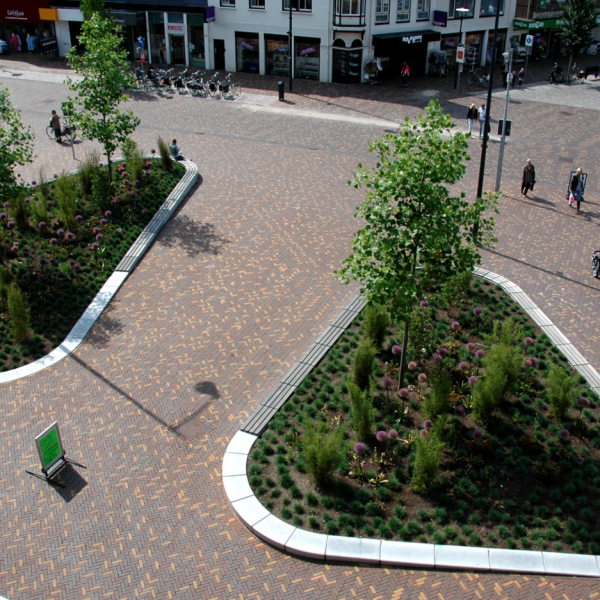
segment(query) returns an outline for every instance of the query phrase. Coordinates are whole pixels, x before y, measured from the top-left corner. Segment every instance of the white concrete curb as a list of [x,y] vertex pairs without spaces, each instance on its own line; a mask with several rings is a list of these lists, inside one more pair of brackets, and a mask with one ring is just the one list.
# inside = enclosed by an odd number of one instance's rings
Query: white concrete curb
[[[364,302],[357,296],[317,340],[308,352],[292,369],[233,437],[226,450],[222,466],[223,486],[228,502],[241,521],[259,538],[282,551],[302,557],[333,562],[357,563],[425,569],[472,570],[550,575],[600,577],[600,556],[539,551],[531,551],[404,542],[335,536],[315,533],[296,527],[283,521],[268,511],[256,497],[250,486],[247,475],[247,460],[253,445],[272,417],[302,381],[305,374],[315,366],[364,306]],[[532,318],[566,357],[573,368],[583,375],[595,392],[600,393],[600,376],[559,330],[520,288],[502,276],[476,267],[474,275],[498,285],[512,297]]]
[[37,373],[55,364],[66,357],[76,349],[82,342],[113,297],[154,240],[164,225],[171,217],[198,179],[198,167],[190,161],[182,161],[187,171],[160,208],[125,255],[113,273],[108,279],[66,338],[58,347],[49,354],[33,362],[23,366],[0,374],[0,384],[17,380]]

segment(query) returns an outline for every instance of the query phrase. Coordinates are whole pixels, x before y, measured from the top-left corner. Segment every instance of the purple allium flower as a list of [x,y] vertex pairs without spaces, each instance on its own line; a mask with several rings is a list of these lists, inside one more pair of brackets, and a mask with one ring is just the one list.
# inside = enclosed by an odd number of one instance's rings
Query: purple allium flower
[[152,165],[151,161],[147,161],[145,164],[146,168],[150,168]]
[[19,244],[19,242],[18,241],[14,241],[13,244],[18,250]]
[[456,321],[455,321],[451,324],[451,328],[454,330],[456,330],[460,329],[460,323]]
[[28,281],[29,279],[29,274],[25,273],[21,276],[21,279],[24,281]]
[[525,337],[523,341],[526,344],[524,345],[531,346],[533,343],[533,339],[530,337]]
[[443,357],[438,353],[434,353],[432,358],[434,362],[438,363],[442,361],[443,359]]
[[121,164],[121,168],[125,169],[127,167],[127,163],[126,162],[122,162]]
[[57,229],[55,228],[59,227],[59,223],[58,221],[54,221],[52,224],[52,228],[53,228]]
[[464,371],[465,370],[469,367],[468,363],[464,361],[461,361],[458,366],[459,369]]
[[474,430],[472,436],[475,441],[480,441],[482,438],[483,440],[484,435],[482,431],[477,429],[478,430]]
[[77,223],[80,223],[83,219],[84,218],[80,215],[76,215],[78,216],[75,216],[75,219]]
[[429,306],[429,302],[425,300],[423,300],[420,302],[420,306],[425,308]]
[[529,359],[531,362],[533,367],[537,367],[538,363],[539,363],[539,359],[535,357],[530,357]]
[[447,348],[443,347],[442,347],[437,351],[444,357],[446,357],[447,356],[449,352]]
[[155,154],[156,152],[156,150],[155,149],[151,149],[151,154]]
[[408,398],[410,393],[408,389],[406,388],[401,388],[398,393],[398,395],[402,398]]
[[57,231],[57,235],[62,236],[63,236],[65,232],[64,231],[63,229],[58,229]]
[[36,182],[35,180],[31,182],[33,186],[36,186],[37,184],[37,180]]
[[561,429],[558,434],[560,439],[564,441],[568,441],[570,438],[570,433],[569,431],[565,429]]
[[397,439],[399,435],[397,431],[395,429],[391,429],[388,433],[388,438],[392,440],[393,440]]
[[95,242],[91,244],[91,248],[92,250],[96,250],[99,249],[99,244]]
[[480,359],[485,356],[485,351],[482,349],[480,349],[476,351],[475,356],[479,359]]
[[418,376],[418,378],[419,382],[423,383],[424,382],[427,380],[427,375],[424,373],[420,373]]
[[28,204],[29,204],[31,199],[29,198],[31,197],[26,197],[24,200],[25,203]]
[[423,424],[423,427],[426,429],[428,429],[432,427],[433,425],[433,421],[431,420],[425,420]]
[[577,407],[582,410],[590,407],[590,402],[588,398],[584,397],[579,397],[576,402],[577,403]]
[[416,370],[417,368],[417,363],[413,361],[410,361],[408,364],[408,369],[412,371]]
[[74,239],[75,236],[74,235],[72,232],[67,232],[65,236],[67,240],[71,240]]
[[18,246],[13,245],[11,248],[12,252],[17,253],[19,249]]
[[73,260],[69,260],[68,263],[72,268],[75,264],[75,261]]
[[55,238],[51,238],[49,241],[50,244],[53,245],[57,244],[57,239]]
[[82,268],[80,264],[79,263],[75,263],[73,266],[74,271],[78,272],[81,271]]
[[5,220],[7,217],[6,213],[2,213],[4,212],[0,213],[0,220]]
[[95,236],[96,240],[101,240],[103,239],[103,235],[100,233],[99,233]]
[[482,308],[478,306],[474,308],[473,312],[475,316],[479,316],[482,312]]
[[427,436],[428,432],[428,430],[426,429],[422,429],[419,434],[420,434],[421,437],[423,437]]
[[93,229],[93,233],[96,234],[100,233],[101,231],[102,230],[98,227],[94,227]]
[[99,222],[101,226],[105,226],[107,224],[107,220],[103,218],[102,220],[101,218]]
[[52,258],[50,260],[49,258],[49,263],[53,266],[55,266],[57,263],[56,259]]
[[426,326],[429,330],[433,330],[434,329],[434,325],[431,323],[427,324]]
[[360,455],[364,453],[366,449],[366,448],[365,444],[361,442],[357,442],[354,446],[354,451],[358,454]]
[[45,229],[47,225],[46,222],[42,221],[38,224],[39,229]]
[[6,210],[7,209],[10,207],[10,203],[8,202],[4,202],[3,206]]
[[22,255],[24,258],[28,258],[30,256],[30,252],[27,250],[23,250]]
[[111,201],[111,205],[114,206],[118,205],[117,204],[117,200],[116,199],[112,199]]
[[478,382],[478,377],[474,376],[472,376],[468,378],[468,381],[469,385],[473,386],[474,385]]
[[376,435],[376,440],[377,438],[378,442],[382,442],[386,441],[388,436],[386,431],[378,431]]
[[139,180],[135,180],[135,181],[134,185],[139,188],[141,186],[141,182]]
[[59,175],[58,174],[54,174],[54,178],[57,179],[58,179]]
[[149,177],[150,175],[150,171],[146,171],[145,174],[146,177]]
[[392,388],[393,383],[392,379],[389,377],[384,377],[382,381],[382,385],[384,389],[388,390]]
[[7,226],[8,229],[14,229],[15,227],[15,223],[12,221],[8,221]]
[[466,413],[465,408],[461,406],[456,406],[454,409],[454,414],[459,417],[464,417]]
[[148,212],[146,208],[145,208],[143,209],[142,210],[142,214],[147,214],[147,212]]
[[110,210],[106,210],[104,214],[107,218],[111,216],[112,214],[112,212]]
[[471,353],[475,350],[476,346],[474,343],[470,342],[466,344],[466,347],[467,351]]
[[136,193],[135,192],[131,192],[129,195],[130,200],[131,199],[135,199],[136,195]]
[[530,359],[526,359],[522,361],[522,364],[523,368],[528,368],[532,366],[532,363]]
[[41,257],[40,259],[39,257],[39,264],[43,266],[47,264],[47,260],[45,258]]
[[397,356],[401,354],[402,350],[401,346],[397,345],[394,345],[392,348],[392,353]]
[[41,273],[37,276],[38,281],[40,281],[40,282],[45,280],[45,275]]

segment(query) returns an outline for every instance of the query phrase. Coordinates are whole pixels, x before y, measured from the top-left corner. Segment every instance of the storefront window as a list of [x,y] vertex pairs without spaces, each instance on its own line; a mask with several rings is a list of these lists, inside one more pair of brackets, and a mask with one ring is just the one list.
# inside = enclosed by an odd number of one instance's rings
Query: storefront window
[[500,15],[504,15],[504,0],[482,0],[480,8],[480,17],[495,16],[496,12],[496,6],[498,2]]
[[193,68],[205,68],[204,33],[204,16],[200,14],[187,14],[188,36],[188,44],[189,66]]
[[184,22],[184,18],[183,13],[167,13],[168,15],[168,22],[171,23],[182,23]]
[[258,34],[252,33],[236,33],[236,68],[238,72],[246,72],[257,73],[259,65],[259,43]]
[[287,36],[265,35],[266,59],[266,73],[270,75],[289,76],[289,40]]
[[396,22],[405,22],[410,20],[410,0],[398,0],[397,13],[396,18]]
[[296,37],[295,40],[295,78],[302,78],[319,80],[320,60],[320,47],[321,39],[303,38]]
[[[496,57],[494,62],[498,63],[502,61],[502,54],[505,48],[506,30],[502,31],[499,31],[496,40]],[[487,65],[491,64],[492,60],[493,31],[493,30],[489,32],[488,43],[486,53],[486,63]]]
[[[450,0],[449,6],[448,19],[460,19],[460,12],[456,12],[456,8],[467,8],[470,12],[465,12],[463,18],[474,18],[474,0]],[[481,0],[484,2],[487,0]]]
[[161,64],[166,63],[166,42],[164,24],[164,12],[148,12],[149,31],[151,54],[151,62],[155,64]]

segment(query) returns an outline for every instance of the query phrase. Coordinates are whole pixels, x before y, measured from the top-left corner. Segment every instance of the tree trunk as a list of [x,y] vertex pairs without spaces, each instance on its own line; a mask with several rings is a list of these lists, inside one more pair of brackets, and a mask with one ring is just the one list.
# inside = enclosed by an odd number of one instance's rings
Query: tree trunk
[[111,153],[106,151],[107,163],[109,178],[109,183],[113,183],[112,174],[112,168]]
[[404,382],[406,370],[406,358],[408,345],[409,327],[409,320],[407,317],[404,323],[404,329],[402,349],[401,358],[399,381],[399,389],[404,387]]
[[567,73],[567,85],[570,85],[570,76],[571,68],[573,60],[574,54],[575,53],[571,52],[569,62]]

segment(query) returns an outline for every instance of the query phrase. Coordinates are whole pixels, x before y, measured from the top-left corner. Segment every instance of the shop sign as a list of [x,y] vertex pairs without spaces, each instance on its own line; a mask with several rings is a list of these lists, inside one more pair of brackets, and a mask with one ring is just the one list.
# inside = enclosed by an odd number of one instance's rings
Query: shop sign
[[280,42],[274,42],[272,41],[267,43],[267,48],[269,52],[276,52],[287,53],[288,51],[288,43]]
[[255,47],[252,45],[248,43],[243,40],[240,40],[239,43],[240,46],[247,49],[251,51],[255,51]]
[[401,38],[404,43],[411,44],[421,43],[423,39],[423,35],[415,35],[411,36],[405,36]]
[[14,9],[7,9],[6,14],[6,19],[9,20],[13,20],[26,21],[27,19],[24,12]]
[[433,12],[433,23],[432,21],[433,26],[442,27],[447,27],[447,11],[437,11],[437,10]]
[[299,53],[300,56],[304,56],[308,54],[310,54],[317,51],[317,48],[315,47],[308,47],[310,48],[305,48],[300,50]]
[[520,19],[514,19],[513,24],[514,29],[521,30],[527,30],[532,31],[546,29],[556,29],[561,28],[564,24],[564,19],[549,19],[533,21],[529,21]]
[[183,34],[184,32],[184,28],[183,24],[167,24],[167,31],[168,33],[177,34]]

